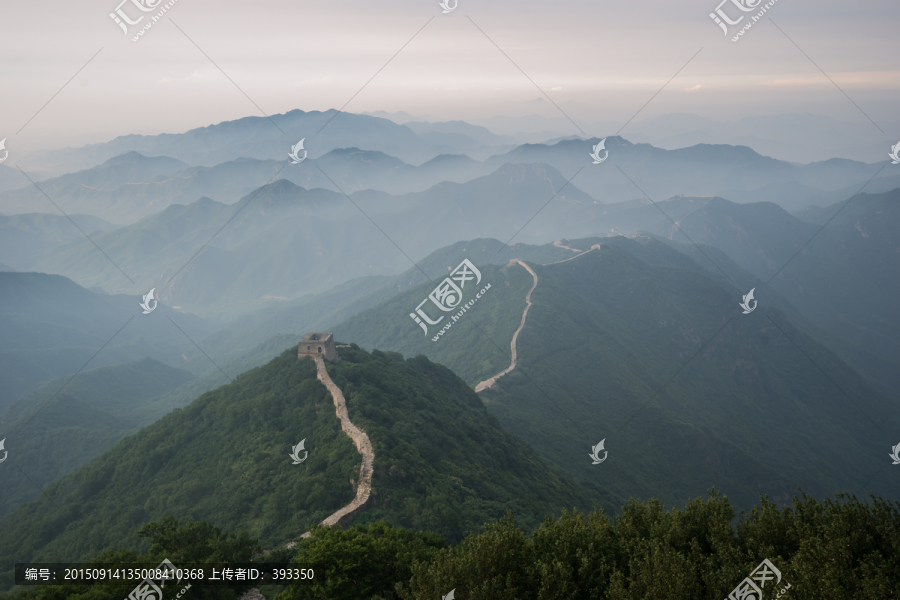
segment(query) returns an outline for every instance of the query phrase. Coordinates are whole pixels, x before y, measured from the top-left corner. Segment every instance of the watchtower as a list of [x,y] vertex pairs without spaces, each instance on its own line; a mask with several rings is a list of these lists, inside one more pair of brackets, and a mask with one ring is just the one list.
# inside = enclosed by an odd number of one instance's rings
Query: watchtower
[[298,360],[308,355],[314,356],[320,355],[329,360],[336,361],[341,360],[337,354],[332,332],[321,333],[309,332],[301,340],[298,347]]

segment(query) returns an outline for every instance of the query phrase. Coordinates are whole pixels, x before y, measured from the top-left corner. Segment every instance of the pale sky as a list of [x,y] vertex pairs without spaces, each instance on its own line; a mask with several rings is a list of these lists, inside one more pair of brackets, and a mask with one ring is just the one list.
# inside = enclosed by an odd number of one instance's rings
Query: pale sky
[[[180,0],[136,43],[126,36],[109,16],[120,0],[24,2],[0,1],[0,139],[24,151],[103,142],[118,135],[174,133],[246,116],[344,107],[351,112],[402,111],[439,120],[468,119],[533,110],[520,104],[541,96],[538,86],[579,124],[599,121],[625,123],[678,71],[682,71],[640,113],[635,121],[678,111],[731,121],[747,116],[810,112],[870,127],[874,137],[883,137],[860,110],[878,124],[896,123],[900,80],[896,34],[900,3],[868,0],[855,2],[780,0],[735,44],[709,17],[719,0],[647,1],[578,0],[481,2],[460,0],[455,11],[443,15],[437,0],[267,0],[252,3],[227,0]],[[141,14],[128,0],[121,9],[134,18]],[[729,0],[722,9],[735,18],[741,14]],[[844,91],[839,91],[810,59]],[[885,131],[886,136],[900,138],[900,132]]]

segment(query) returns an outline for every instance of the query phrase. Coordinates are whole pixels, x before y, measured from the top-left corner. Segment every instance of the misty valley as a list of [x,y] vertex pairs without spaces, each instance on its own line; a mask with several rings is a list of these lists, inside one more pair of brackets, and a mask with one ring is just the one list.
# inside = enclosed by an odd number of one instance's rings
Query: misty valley
[[[785,3],[746,1],[689,7],[699,24],[679,29],[689,9],[591,4],[475,6],[447,0],[420,7],[264,3],[251,7],[136,0],[101,9],[93,56],[78,71],[58,42],[40,44],[30,12],[16,5],[0,8],[12,98],[0,124],[0,298],[0,598],[12,600],[884,600],[900,598],[900,122],[895,117],[896,75],[867,52],[888,58],[897,10],[880,5],[863,27],[854,10],[825,3],[813,29]],[[68,7],[60,13],[89,29],[95,22]],[[594,46],[580,67],[571,56]]]

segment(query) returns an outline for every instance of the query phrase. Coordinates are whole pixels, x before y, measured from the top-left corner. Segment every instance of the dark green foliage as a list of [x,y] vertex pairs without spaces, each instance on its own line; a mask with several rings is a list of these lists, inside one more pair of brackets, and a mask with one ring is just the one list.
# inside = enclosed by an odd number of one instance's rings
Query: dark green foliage
[[[167,558],[177,569],[187,564],[224,563],[247,563],[262,550],[257,540],[250,537],[247,531],[236,533],[227,533],[205,522],[200,521],[181,524],[173,517],[167,516],[157,522],[147,523],[137,532],[137,536],[150,539],[150,552],[141,555],[131,550],[106,550],[86,563],[94,565],[116,563],[120,565],[135,563],[158,564]],[[24,587],[16,593],[9,596],[10,600],[54,600],[63,598],[79,600],[123,600],[135,587],[135,582],[118,584],[89,586],[46,586]],[[163,591],[165,598],[172,599],[180,590],[189,589],[186,598],[201,600],[233,600],[253,586],[236,582],[230,585],[205,586],[194,584],[187,588],[189,581],[177,582],[166,582]]]
[[251,538],[246,530],[237,534],[224,532],[220,529],[202,521],[192,522],[182,525],[172,516],[167,516],[157,522],[147,523],[137,532],[137,536],[151,539],[150,555],[159,558],[167,558],[176,565],[183,563],[218,562],[250,562],[254,555],[262,552],[262,548],[257,540]]
[[[77,471],[47,486],[39,499],[22,505],[0,523],[0,589],[9,589],[15,561],[84,561],[110,547],[146,552],[150,544],[133,534],[142,524],[171,514],[180,519],[201,520],[229,531],[246,529],[268,549],[278,549],[353,499],[361,458],[349,437],[341,430],[330,394],[317,379],[313,360],[298,360],[293,347],[267,365],[246,372],[230,384],[210,392],[124,440]],[[583,489],[538,458],[526,445],[501,429],[469,387],[451,371],[422,357],[406,360],[397,353],[367,353],[355,347],[339,349],[347,361],[327,364],[330,375],[346,394],[351,420],[369,434],[376,453],[372,505],[358,517],[363,523],[384,519],[405,527],[433,531],[455,541],[512,509],[525,525],[537,526],[544,516],[572,506],[588,509],[611,505],[601,494]],[[303,438],[310,457],[300,465],[292,465],[288,453]]]
[[[817,497],[863,489],[893,499],[900,497],[900,486],[878,464],[896,440],[885,434],[900,427],[896,409],[852,368],[772,306],[763,288],[757,289],[758,309],[745,316],[737,305],[748,289],[736,290],[717,269],[709,270],[697,263],[707,258],[695,251],[696,260],[650,237],[567,240],[569,246],[586,249],[600,242],[603,248],[555,265],[531,264],[539,278],[525,325],[517,339],[518,367],[478,395],[504,428],[531,444],[536,452],[575,477],[614,498],[617,506],[629,498],[656,498],[678,506],[713,485],[727,493],[738,508],[750,509],[761,491],[784,503],[798,484]],[[335,328],[345,338],[408,355],[419,352],[459,373],[471,385],[509,366],[509,341],[521,318],[532,276],[518,264],[501,269],[485,264],[482,276],[496,285],[435,344],[406,315],[435,287],[431,282],[377,306]],[[610,457],[602,466],[592,465],[587,453],[603,438]]]
[[769,559],[784,577],[777,588],[771,583],[763,589],[767,599],[789,583],[788,599],[800,600],[900,599],[900,504],[874,498],[870,505],[845,496],[820,503],[804,494],[782,510],[765,498],[733,526],[734,511],[726,498],[712,491],[707,501],[697,498],[680,510],[666,511],[660,501],[630,502],[613,521],[600,511],[589,515],[568,511],[558,519],[547,519],[530,537],[517,527],[512,515],[488,526],[483,533],[469,536],[460,545],[440,551],[433,560],[414,564],[412,579],[397,588],[403,600],[429,600],[442,597],[454,588],[457,600],[657,600],[722,600],[765,559]]
[[[3,588],[8,587],[13,562],[27,560],[83,561],[108,547],[127,547],[141,552],[149,545],[132,534],[141,524],[171,514],[178,518],[201,519],[228,530],[247,528],[269,548],[283,544],[350,501],[355,491],[350,482],[360,457],[335,417],[331,396],[315,377],[313,361],[296,361],[296,350],[289,350],[269,365],[245,373],[233,383],[203,395],[186,408],[177,410],[118,444],[71,475],[50,484],[36,501],[21,506],[0,523],[0,569],[3,573]],[[292,465],[288,453],[304,437],[311,457],[303,466]]]
[[403,361],[399,353],[374,351],[371,355],[355,347],[340,349],[344,362],[327,365],[331,377],[344,393],[352,421],[368,433],[376,453],[372,506],[357,518],[362,523],[383,518],[404,527],[439,532],[453,542],[511,509],[526,526],[536,527],[544,516],[567,506],[614,507],[613,501],[602,493],[592,493],[571,483],[569,479],[542,462],[528,446],[502,430],[471,389],[450,370],[421,356]]
[[[739,508],[749,508],[761,490],[784,502],[798,483],[818,497],[865,488],[896,499],[900,488],[886,476],[872,480],[878,455],[895,443],[879,435],[871,419],[883,424],[900,424],[890,403],[832,353],[794,327],[781,312],[761,302],[754,314],[742,315],[737,303],[741,296],[698,268],[697,263],[652,240],[641,243],[618,237],[605,242],[602,249],[565,263],[535,268],[540,279],[526,325],[518,339],[521,371],[515,370],[501,380],[499,390],[482,393],[488,407],[505,428],[525,439],[542,439],[535,449],[563,468],[629,498],[661,497],[667,503],[679,504],[713,485],[727,492]],[[581,459],[586,449],[606,437],[606,449],[619,460],[604,464],[602,472]],[[553,405],[537,387],[552,391]]]
[[313,583],[301,583],[289,587],[277,600],[349,600],[366,599],[392,592],[396,583],[410,579],[413,561],[429,561],[439,549],[445,546],[442,536],[428,532],[418,532],[397,528],[383,521],[355,527],[347,529],[318,527],[312,531],[312,536],[299,544],[297,563],[299,567],[314,569]]
[[[506,367],[510,362],[509,341],[520,322],[522,311],[525,307],[525,296],[533,283],[532,277],[521,267],[504,268],[496,265],[481,265],[482,280],[478,286],[479,290],[491,283],[491,287],[438,342],[431,341],[441,326],[450,321],[449,312],[439,326],[430,326],[428,336],[407,316],[428,294],[441,279],[419,285],[388,300],[387,304],[373,310],[367,310],[349,319],[334,329],[335,337],[343,339],[351,339],[364,348],[400,351],[406,356],[427,355],[432,361],[453,366],[453,371],[471,386],[490,377]],[[453,262],[452,269],[468,254],[460,254],[451,258],[444,258],[445,262]],[[475,297],[475,292],[466,287],[463,298],[468,301]],[[498,340],[498,345],[490,343],[487,339]],[[495,259],[498,255],[495,249],[491,254]],[[383,313],[388,306],[390,314]],[[443,270],[446,277],[446,265]]]
[[174,408],[170,403],[158,400],[160,396],[194,379],[189,373],[146,358],[136,362],[84,371],[74,378],[67,376],[38,386],[9,408],[0,424],[0,439],[7,439],[6,448],[15,448],[2,475],[2,493],[0,497],[0,517],[5,516],[21,503],[35,499],[46,484],[75,470],[114,445],[125,436],[158,419]]

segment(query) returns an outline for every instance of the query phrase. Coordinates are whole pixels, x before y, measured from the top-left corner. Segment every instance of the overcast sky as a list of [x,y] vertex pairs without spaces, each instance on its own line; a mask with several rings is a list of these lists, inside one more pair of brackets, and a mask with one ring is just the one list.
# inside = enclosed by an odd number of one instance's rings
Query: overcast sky
[[[0,2],[0,139],[8,137],[7,147],[32,150],[106,141],[120,134],[177,132],[247,116],[344,107],[350,112],[401,111],[436,120],[469,119],[534,110],[524,103],[541,96],[538,86],[581,126],[598,121],[623,124],[646,104],[635,121],[679,111],[730,121],[747,116],[808,112],[859,123],[879,138],[883,136],[863,113],[881,126],[897,121],[900,74],[897,31],[900,3],[869,0],[855,2],[780,0],[736,43],[724,34],[710,17],[719,0],[648,1],[614,0],[493,1],[460,0],[455,11],[443,15],[437,0],[350,1],[346,0],[180,0],[136,43],[130,39],[149,16],[126,37],[110,16],[120,0],[17,2]],[[129,0],[121,9],[133,19],[142,14]],[[742,14],[729,0],[722,8],[732,19]],[[679,73],[656,98],[652,96],[680,69]],[[844,91],[839,91],[817,65]]]

